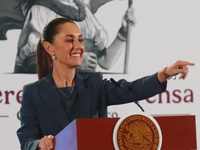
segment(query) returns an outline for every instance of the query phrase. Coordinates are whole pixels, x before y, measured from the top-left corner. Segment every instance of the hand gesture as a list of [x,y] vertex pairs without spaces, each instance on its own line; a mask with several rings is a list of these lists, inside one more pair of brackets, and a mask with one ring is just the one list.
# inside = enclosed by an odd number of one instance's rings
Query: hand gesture
[[185,79],[189,71],[188,66],[192,66],[195,64],[187,61],[178,61],[172,65],[167,67],[165,73],[169,76],[174,76],[180,74],[181,74],[179,78],[180,79]]
[[172,77],[177,75],[180,74],[179,79],[184,79],[186,78],[189,71],[188,66],[194,66],[195,64],[191,62],[186,61],[182,61],[180,60],[178,61],[173,64],[169,66],[164,68],[163,70],[159,71],[157,75],[158,79],[161,83],[166,81],[168,79],[172,78]]

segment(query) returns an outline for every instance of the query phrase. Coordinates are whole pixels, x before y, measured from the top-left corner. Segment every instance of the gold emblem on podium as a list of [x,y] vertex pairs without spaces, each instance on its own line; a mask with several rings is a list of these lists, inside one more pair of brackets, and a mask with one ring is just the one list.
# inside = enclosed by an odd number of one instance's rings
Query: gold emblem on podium
[[162,137],[161,131],[159,126],[155,119],[151,116],[144,113],[140,113],[131,115],[124,117],[119,119],[114,129],[113,136],[113,140],[114,146],[116,150],[160,150],[161,147]]

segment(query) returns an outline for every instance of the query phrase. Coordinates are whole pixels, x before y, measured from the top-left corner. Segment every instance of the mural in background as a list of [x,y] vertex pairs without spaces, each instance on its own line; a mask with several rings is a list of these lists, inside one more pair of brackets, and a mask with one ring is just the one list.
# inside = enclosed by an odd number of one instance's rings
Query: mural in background
[[84,42],[86,51],[84,55],[83,64],[76,69],[86,71],[96,71],[97,65],[106,70],[111,69],[128,43],[126,44],[128,35],[135,23],[134,18],[134,14],[132,6],[132,0],[127,1],[127,9],[122,19],[122,23],[120,28],[116,34],[116,37],[111,44],[107,46],[109,38],[107,32],[95,16],[95,14],[98,10],[101,7],[107,3],[114,0],[58,0],[1,0],[1,4],[7,3],[6,7],[0,8],[1,13],[0,16],[0,40],[7,40],[6,33],[7,31],[13,29],[21,29],[21,33],[19,38],[17,50],[17,54],[15,62],[14,73],[37,73],[36,66],[35,58],[36,52],[36,47],[38,42],[41,37],[42,30],[45,25],[50,21],[55,18],[60,17],[65,17],[72,20],[76,22],[80,28],[84,38]]

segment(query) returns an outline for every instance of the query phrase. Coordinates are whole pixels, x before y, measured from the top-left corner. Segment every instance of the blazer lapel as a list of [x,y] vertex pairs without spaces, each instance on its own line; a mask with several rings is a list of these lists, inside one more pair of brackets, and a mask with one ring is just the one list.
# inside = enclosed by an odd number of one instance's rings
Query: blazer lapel
[[78,90],[78,94],[80,103],[81,112],[80,117],[85,118],[92,117],[91,98],[91,88],[88,83],[87,80],[89,76],[88,77],[88,73],[87,75],[82,75],[78,73],[76,73],[76,83],[77,83],[76,85]]
[[[42,97],[43,100],[49,109],[51,114],[57,119],[60,124],[64,127],[69,123],[69,121],[66,114],[65,109],[63,109],[64,106],[60,100],[59,93],[58,95],[57,89],[52,78],[51,73],[49,75],[40,82],[40,86],[43,86]],[[78,99],[80,103],[80,118],[85,118],[92,117],[92,107],[91,88],[92,88],[89,84],[87,80],[89,77],[88,73],[83,75],[79,73],[76,73],[76,78],[75,76],[77,90],[78,92]]]
[[44,87],[43,89],[45,90],[41,91],[43,94],[42,93],[42,98],[44,102],[47,106],[48,107],[50,112],[64,128],[69,122],[69,121],[66,114],[64,107],[61,101],[55,85],[52,78],[51,73],[49,75],[40,82],[40,85]]

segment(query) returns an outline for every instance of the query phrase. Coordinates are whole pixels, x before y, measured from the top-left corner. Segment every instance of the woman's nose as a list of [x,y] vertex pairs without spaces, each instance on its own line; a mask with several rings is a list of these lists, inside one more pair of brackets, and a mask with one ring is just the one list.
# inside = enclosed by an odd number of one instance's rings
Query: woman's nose
[[76,41],[75,39],[73,43],[74,49],[83,49],[84,51],[84,43],[81,41],[77,39]]
[[82,47],[83,43],[81,42],[77,39],[75,41],[74,39],[73,46],[77,48],[78,47]]

